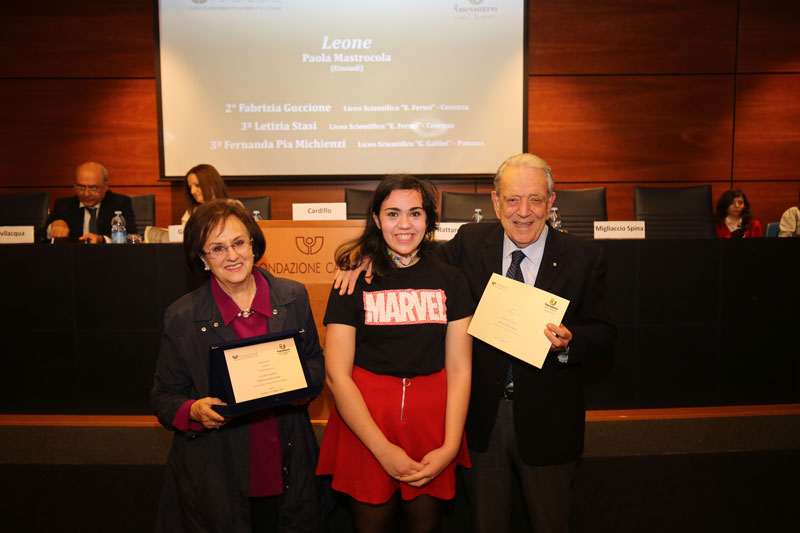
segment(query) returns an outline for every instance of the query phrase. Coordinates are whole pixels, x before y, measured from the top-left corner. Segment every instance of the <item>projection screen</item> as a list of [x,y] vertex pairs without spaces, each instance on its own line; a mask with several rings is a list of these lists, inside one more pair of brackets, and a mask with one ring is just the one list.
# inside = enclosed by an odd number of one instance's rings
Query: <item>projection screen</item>
[[211,163],[226,177],[365,177],[401,172],[432,176],[488,174],[506,157],[525,149],[527,128],[526,7],[525,0],[339,0],[159,0],[158,5],[158,96],[161,178],[180,178],[197,163]]

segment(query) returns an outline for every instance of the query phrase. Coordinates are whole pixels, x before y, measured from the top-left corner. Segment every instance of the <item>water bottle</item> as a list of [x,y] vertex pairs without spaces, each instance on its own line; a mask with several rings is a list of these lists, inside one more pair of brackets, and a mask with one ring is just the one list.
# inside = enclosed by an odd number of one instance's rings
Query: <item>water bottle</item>
[[262,221],[263,220],[262,218],[259,210],[255,210],[251,213],[253,213],[254,220],[258,221]]
[[125,221],[121,211],[115,211],[115,215],[112,219],[111,224],[111,242],[117,244],[125,244],[127,240],[127,235]]
[[562,231],[562,224],[561,219],[558,213],[558,207],[551,207],[550,212],[548,218],[550,225],[552,228],[558,231]]
[[482,221],[483,217],[481,208],[475,208],[472,217],[471,221],[475,223],[478,223]]

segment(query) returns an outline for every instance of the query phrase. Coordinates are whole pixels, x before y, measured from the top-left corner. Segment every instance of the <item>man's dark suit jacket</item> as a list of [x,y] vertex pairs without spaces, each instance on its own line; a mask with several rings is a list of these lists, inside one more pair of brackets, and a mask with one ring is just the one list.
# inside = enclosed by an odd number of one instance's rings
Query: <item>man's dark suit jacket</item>
[[[109,190],[102,201],[98,215],[98,232],[103,235],[110,236],[112,219],[115,211],[121,211],[126,223],[126,230],[128,234],[137,233],[137,227],[130,197],[115,193]],[[80,202],[77,195],[72,197],[57,199],[47,221],[47,226],[56,220],[63,220],[67,223],[70,233],[70,238],[74,239],[83,235],[84,209],[79,207]]]
[[[542,370],[520,361],[477,339],[473,340],[472,388],[466,425],[467,441],[470,448],[479,452],[486,451],[495,422],[508,364],[512,364],[514,375],[514,422],[519,452],[523,460],[530,465],[562,464],[576,459],[583,452],[585,411],[580,363],[589,359],[611,354],[616,337],[616,330],[608,316],[605,303],[605,282],[606,264],[603,250],[590,241],[550,229],[535,286],[571,301],[562,322],[572,333],[568,363],[559,363],[555,352],[549,353]],[[445,260],[460,269],[467,278],[474,301],[478,303],[492,273],[501,273],[504,230],[499,222],[462,225],[454,238],[438,248]]]

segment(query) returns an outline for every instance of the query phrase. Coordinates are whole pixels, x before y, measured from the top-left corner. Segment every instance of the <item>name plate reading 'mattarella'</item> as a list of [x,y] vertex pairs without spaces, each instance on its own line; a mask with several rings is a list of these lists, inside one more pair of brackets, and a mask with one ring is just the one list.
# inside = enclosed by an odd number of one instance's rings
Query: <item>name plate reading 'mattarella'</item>
[[594,239],[645,239],[645,221],[594,221]]
[[0,244],[35,243],[34,230],[34,226],[0,226]]
[[337,202],[333,203],[294,203],[292,206],[293,216],[293,220],[346,220],[346,203],[342,202]]
[[452,239],[455,235],[460,227],[466,223],[462,222],[440,222],[435,233],[434,237],[436,241],[447,241]]

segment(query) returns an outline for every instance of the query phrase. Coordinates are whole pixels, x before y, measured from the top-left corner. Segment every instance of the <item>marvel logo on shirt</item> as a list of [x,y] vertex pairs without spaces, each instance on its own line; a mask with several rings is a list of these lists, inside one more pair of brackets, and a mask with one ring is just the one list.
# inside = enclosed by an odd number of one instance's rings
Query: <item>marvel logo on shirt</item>
[[447,324],[446,293],[440,289],[395,289],[381,291],[363,292],[363,301],[365,313],[365,325],[402,325],[436,323]]

